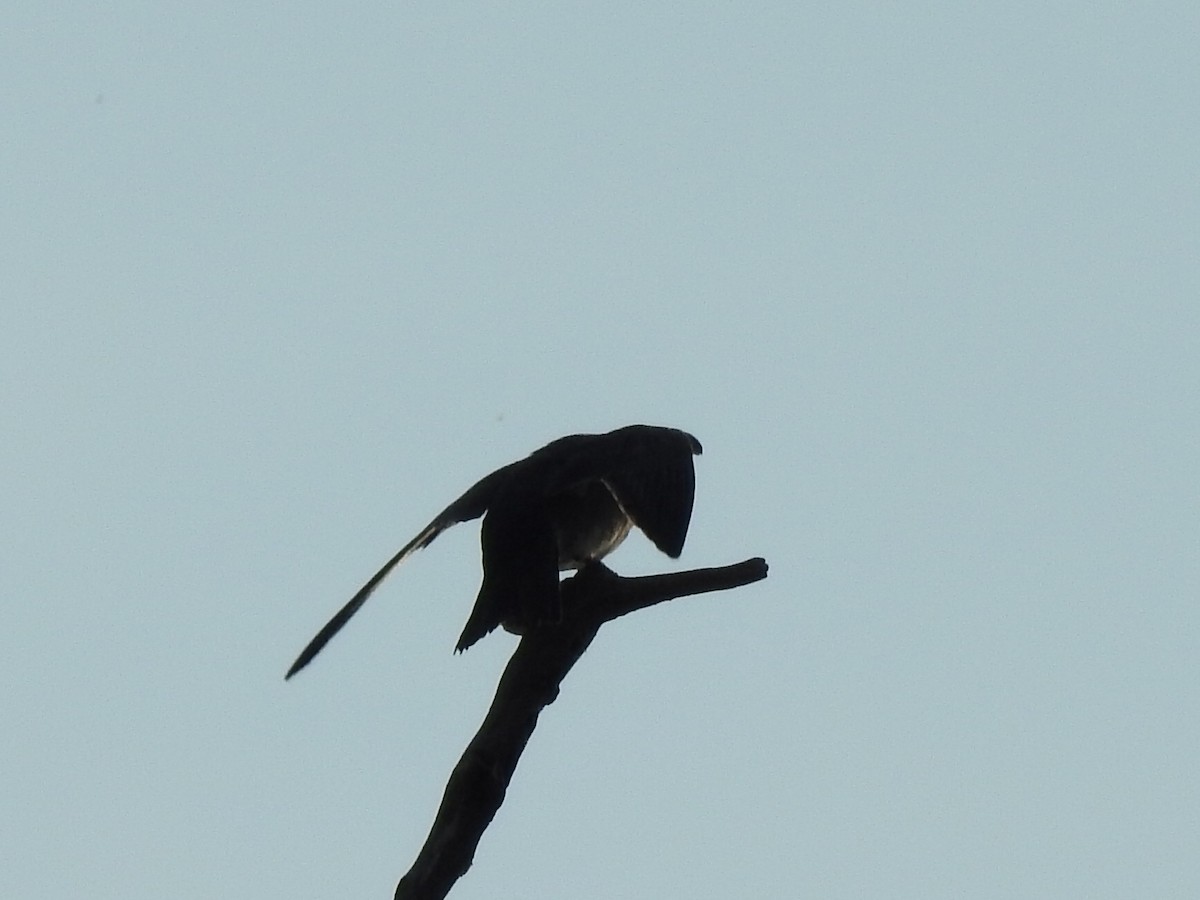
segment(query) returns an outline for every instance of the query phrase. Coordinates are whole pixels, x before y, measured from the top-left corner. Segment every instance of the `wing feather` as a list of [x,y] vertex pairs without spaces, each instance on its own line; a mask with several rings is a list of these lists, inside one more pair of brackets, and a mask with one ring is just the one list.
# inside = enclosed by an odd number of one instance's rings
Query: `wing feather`
[[633,426],[611,433],[616,441],[612,449],[613,463],[601,477],[630,518],[661,551],[675,559],[681,554],[687,534],[694,502],[695,482],[693,455],[703,451],[699,443],[692,435],[675,429]]
[[492,473],[479,481],[449,506],[414,538],[397,552],[324,626],[302,651],[285,675],[285,681],[304,668],[345,625],[361,607],[392,570],[415,552],[427,546],[443,531],[455,524],[477,518],[485,512],[498,488],[504,481],[512,468],[511,464]]
[[535,485],[517,483],[508,485],[500,492],[484,518],[481,530],[483,580],[474,606],[456,646],[456,651],[463,651],[501,624],[511,622],[526,626],[535,623],[554,619],[560,614],[558,550],[554,528]]

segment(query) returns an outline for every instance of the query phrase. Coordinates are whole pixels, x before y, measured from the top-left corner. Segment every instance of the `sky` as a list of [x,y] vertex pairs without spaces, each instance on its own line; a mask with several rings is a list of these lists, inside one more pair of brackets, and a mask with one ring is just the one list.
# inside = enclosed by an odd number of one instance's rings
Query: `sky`
[[451,652],[479,585],[478,526],[462,524],[403,565],[307,671],[283,682],[295,653],[375,569],[475,479],[559,436],[640,422],[684,428],[701,439],[694,518],[683,557],[673,562],[635,534],[608,561],[626,576],[767,558],[769,579],[737,590],[677,600],[606,625],[543,715],[503,805],[452,897],[1111,898],[1200,896],[1200,364],[1199,6],[1189,3],[611,3],[111,4],[9,4],[0,18],[0,293],[1,485],[0,896],[31,898],[389,897],[425,838],[450,770],[482,719],[516,638],[495,633],[461,656]]

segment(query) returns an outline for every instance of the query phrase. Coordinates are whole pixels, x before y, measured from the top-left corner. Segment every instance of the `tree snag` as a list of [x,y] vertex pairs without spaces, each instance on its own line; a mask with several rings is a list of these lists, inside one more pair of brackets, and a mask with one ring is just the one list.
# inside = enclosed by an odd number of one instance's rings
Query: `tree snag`
[[441,900],[469,868],[480,838],[501,804],[520,757],[536,725],[540,711],[556,699],[561,683],[604,623],[624,615],[677,597],[741,587],[767,577],[766,560],[756,557],[734,565],[639,577],[621,577],[599,563],[590,564],[562,583],[562,620],[555,624],[538,626],[523,636],[501,676],[494,700],[481,726],[450,775],[442,801],[426,841],[413,864],[397,885],[395,900]]

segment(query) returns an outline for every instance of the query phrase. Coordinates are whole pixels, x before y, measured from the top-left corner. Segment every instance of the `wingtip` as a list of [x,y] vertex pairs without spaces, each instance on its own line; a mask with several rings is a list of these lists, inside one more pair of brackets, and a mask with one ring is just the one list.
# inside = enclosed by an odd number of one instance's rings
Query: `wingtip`
[[470,620],[457,641],[454,650],[454,654],[457,655],[466,651],[489,632],[485,631],[480,632],[478,625]]
[[676,546],[659,547],[670,559],[679,559],[681,556],[684,548],[683,546],[684,542],[682,541]]

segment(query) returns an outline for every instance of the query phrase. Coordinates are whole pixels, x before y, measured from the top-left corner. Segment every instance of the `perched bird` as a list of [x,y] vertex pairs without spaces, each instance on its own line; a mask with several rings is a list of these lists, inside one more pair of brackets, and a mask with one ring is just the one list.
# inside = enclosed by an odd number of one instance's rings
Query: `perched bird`
[[622,542],[634,524],[663,552],[674,558],[682,553],[693,506],[695,478],[692,457],[703,451],[696,437],[675,428],[633,425],[602,434],[582,434],[563,437],[481,479],[450,505],[386,563],[314,637],[287,672],[286,679],[300,671],[350,619],[392,569],[452,525],[484,516],[481,531],[483,580],[476,602],[455,649],[462,652],[499,625],[518,633],[539,622],[555,621],[560,617],[559,570],[578,569],[607,555]]

